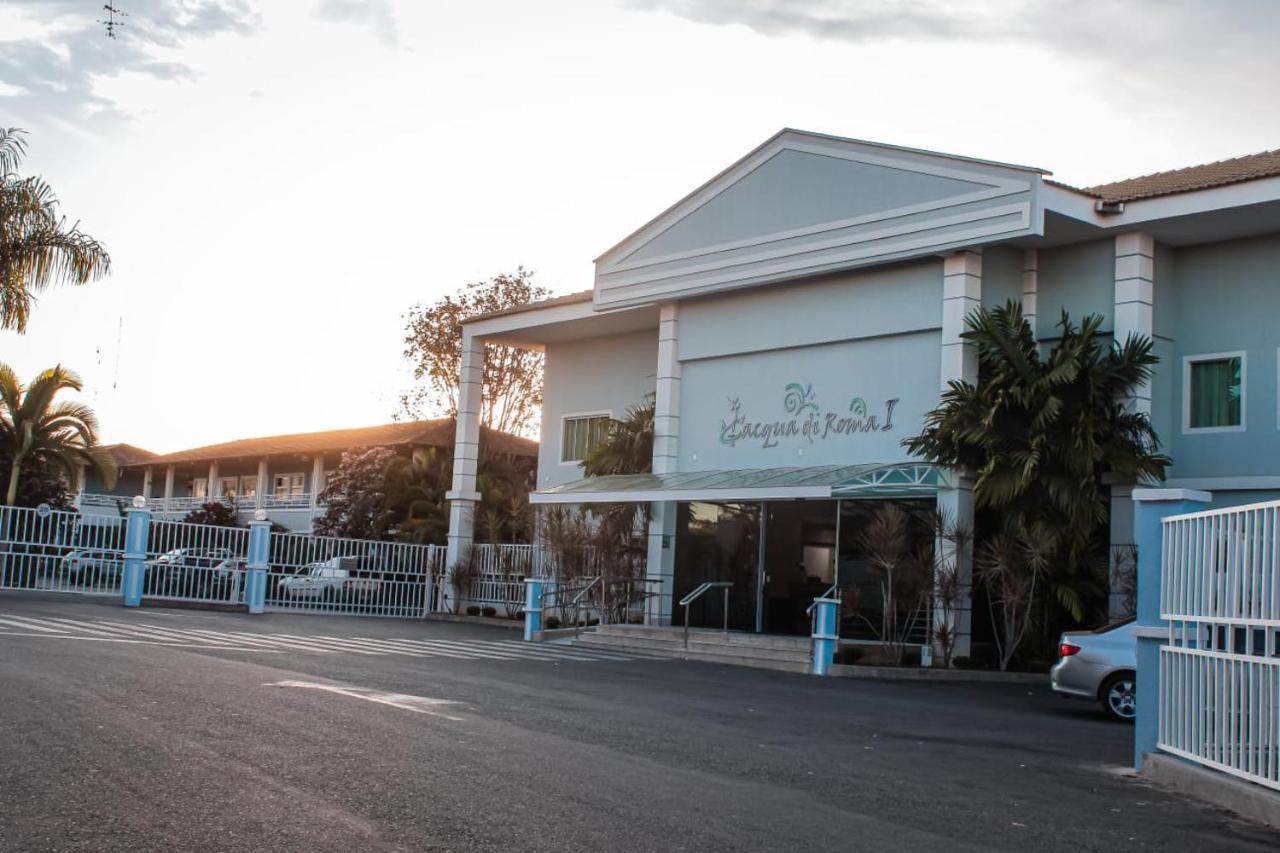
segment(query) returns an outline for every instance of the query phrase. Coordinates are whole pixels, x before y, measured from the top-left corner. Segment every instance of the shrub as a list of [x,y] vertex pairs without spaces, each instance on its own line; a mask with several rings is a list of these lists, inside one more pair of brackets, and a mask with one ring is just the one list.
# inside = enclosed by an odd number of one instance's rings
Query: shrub
[[497,612],[495,607],[489,606],[485,606],[481,608],[481,614],[486,617],[495,617]]
[[191,511],[182,519],[183,523],[208,525],[226,527],[234,527],[238,526],[236,510],[227,504],[219,501],[210,501],[205,503],[200,507]]
[[481,607],[474,605],[466,607],[466,614],[470,616],[479,616],[481,613]]
[[545,622],[545,628],[548,630],[554,630],[561,627],[561,620],[556,615],[548,616]]

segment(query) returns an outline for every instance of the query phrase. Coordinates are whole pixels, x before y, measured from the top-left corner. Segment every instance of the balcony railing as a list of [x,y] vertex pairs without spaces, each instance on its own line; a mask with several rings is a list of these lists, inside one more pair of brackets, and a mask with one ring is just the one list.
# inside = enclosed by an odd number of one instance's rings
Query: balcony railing
[[[157,512],[188,512],[209,503],[223,503],[239,512],[253,512],[259,505],[256,496],[215,498],[199,496],[174,496],[167,499],[160,497],[152,497],[147,500],[147,508]],[[305,493],[290,495],[263,495],[261,507],[268,510],[309,510],[311,506],[311,494]],[[83,493],[78,496],[78,504],[82,507],[115,507],[126,508],[131,506],[132,497],[120,495]]]

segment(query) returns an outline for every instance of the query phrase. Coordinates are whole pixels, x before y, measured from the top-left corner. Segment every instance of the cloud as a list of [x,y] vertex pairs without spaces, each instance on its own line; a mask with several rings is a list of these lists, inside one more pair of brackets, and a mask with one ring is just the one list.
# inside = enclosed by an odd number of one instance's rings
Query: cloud
[[94,80],[131,72],[162,80],[189,79],[195,72],[181,62],[160,60],[156,51],[178,49],[190,41],[226,33],[248,34],[258,27],[258,18],[246,0],[131,0],[124,6],[127,13],[115,39],[108,39],[98,19],[104,14],[97,5],[67,0],[28,0],[18,13],[29,31],[17,39],[0,37],[0,109],[74,126],[89,122],[100,124],[124,120],[126,113],[95,91]]
[[898,41],[1004,43],[1039,48],[1101,70],[1115,94],[1130,97],[1157,91],[1177,97],[1183,88],[1202,97],[1242,101],[1262,98],[1269,102],[1274,81],[1280,78],[1280,53],[1274,47],[1280,35],[1280,3],[1275,0],[1110,0],[1106,3],[1084,3],[1077,0],[898,0],[813,0],[803,3],[790,0],[622,0],[632,9],[667,12],[699,23],[722,26],[742,26],[767,36],[807,35],[814,38],[859,43]]
[[381,43],[389,47],[398,47],[400,42],[398,23],[389,0],[320,0],[315,10],[316,17],[322,20],[338,23],[350,23],[368,26]]

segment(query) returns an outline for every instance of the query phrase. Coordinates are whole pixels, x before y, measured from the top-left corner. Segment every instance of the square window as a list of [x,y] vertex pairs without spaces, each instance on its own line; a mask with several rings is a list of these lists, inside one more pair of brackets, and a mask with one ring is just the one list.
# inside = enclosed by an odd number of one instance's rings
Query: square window
[[205,498],[208,494],[208,485],[207,478],[194,478],[192,482],[191,491],[191,496],[195,498]]
[[562,452],[561,461],[566,463],[579,462],[586,456],[588,452],[606,436],[613,419],[608,415],[568,416],[562,421]]
[[1229,429],[1243,427],[1244,381],[1244,360],[1242,355],[1224,355],[1189,359],[1186,380],[1188,384],[1188,407],[1186,424],[1189,429]]
[[257,475],[245,475],[240,478],[239,491],[239,495],[248,498],[256,497],[257,485]]

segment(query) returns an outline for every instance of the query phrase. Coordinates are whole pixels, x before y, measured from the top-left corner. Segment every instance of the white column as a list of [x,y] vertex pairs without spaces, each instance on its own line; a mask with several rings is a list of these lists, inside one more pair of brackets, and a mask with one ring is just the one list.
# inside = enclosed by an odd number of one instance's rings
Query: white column
[[[982,273],[982,257],[979,250],[963,250],[944,258],[940,388],[945,391],[951,381],[963,381],[975,384],[978,380],[978,358],[975,348],[961,339],[967,316],[981,305]],[[972,530],[973,521],[973,482],[970,472],[954,470],[949,472],[945,487],[939,487],[936,499],[938,508],[948,520]],[[960,560],[960,586],[963,590],[952,628],[955,637],[954,656],[966,656],[970,653],[972,562],[971,542]],[[944,557],[954,559],[949,542],[940,541],[937,545]]]
[[209,462],[208,473],[208,477],[206,491],[206,501],[217,501],[221,499],[218,478],[219,480],[219,468],[217,460]]
[[[660,306],[656,379],[652,470],[656,474],[674,473],[679,469],[678,450],[680,422],[681,367],[678,355],[678,309],[675,303]],[[675,540],[678,504],[674,502],[652,502],[647,555],[647,578],[662,582],[651,585],[649,589],[660,594],[648,600],[647,624],[671,624],[673,607]]]
[[450,503],[450,518],[446,564],[446,571],[463,558],[473,542],[475,508],[481,497],[476,488],[485,347],[484,341],[473,338],[464,327],[462,344],[458,399],[458,412],[455,435],[452,489],[445,495]]
[[150,466],[144,468],[144,475],[142,489],[142,495],[145,499],[150,500],[153,486],[153,472]]
[[[1115,342],[1123,344],[1129,335],[1153,336],[1154,262],[1154,241],[1150,234],[1131,233],[1117,236],[1115,243],[1115,277],[1113,326]],[[1138,388],[1125,400],[1127,409],[1151,415],[1151,389],[1149,381]]]
[[[1113,338],[1122,345],[1131,334],[1154,338],[1154,241],[1151,235],[1142,232],[1117,235],[1115,242]],[[1124,614],[1127,595],[1118,572],[1137,569],[1129,564],[1134,540],[1134,508],[1132,498],[1134,484],[1130,482],[1112,482],[1110,486],[1110,559],[1109,614],[1115,618]],[[1152,415],[1152,385],[1147,381],[1122,401],[1128,410]]]
[[268,461],[265,457],[259,460],[257,471],[257,482],[255,500],[255,509],[259,509],[264,507],[268,483]]
[[1036,340],[1039,339],[1037,322],[1038,304],[1038,249],[1026,249],[1024,255],[1021,304],[1024,318],[1028,323]]
[[317,454],[313,460],[311,479],[310,507],[313,514],[318,507],[318,497],[324,486],[324,463],[322,454]]
[[175,476],[175,466],[171,464],[166,466],[164,489],[164,509],[171,509],[171,501],[173,497]]

